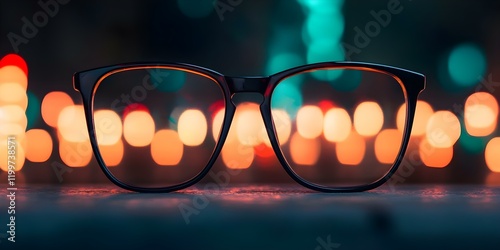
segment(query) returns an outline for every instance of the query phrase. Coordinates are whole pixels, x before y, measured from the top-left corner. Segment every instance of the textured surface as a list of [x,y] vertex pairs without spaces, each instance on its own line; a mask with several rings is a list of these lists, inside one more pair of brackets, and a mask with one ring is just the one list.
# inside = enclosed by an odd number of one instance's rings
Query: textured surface
[[[180,192],[165,194],[141,194],[124,191],[112,185],[98,186],[31,186],[18,189],[16,197],[17,204],[16,219],[16,243],[10,243],[5,238],[5,230],[0,231],[1,249],[19,248],[27,246],[45,249],[66,248],[97,248],[122,246],[128,248],[163,249],[375,249],[400,248],[409,249],[444,248],[476,249],[493,248],[500,246],[500,188],[476,186],[398,186],[394,189],[383,187],[370,192],[347,194],[326,194],[308,191],[297,185],[249,186],[232,186],[213,191],[205,190],[211,186],[206,184]],[[2,224],[5,224],[7,203],[5,198],[0,198]]]

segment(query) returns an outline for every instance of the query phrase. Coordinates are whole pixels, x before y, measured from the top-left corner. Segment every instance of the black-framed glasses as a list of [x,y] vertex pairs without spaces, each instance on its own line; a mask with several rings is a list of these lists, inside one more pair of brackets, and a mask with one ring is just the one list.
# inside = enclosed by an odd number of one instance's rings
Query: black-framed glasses
[[[228,168],[247,168],[254,158],[267,149],[272,150],[290,177],[307,188],[325,192],[346,192],[367,190],[380,186],[394,174],[402,160],[409,141],[418,95],[425,87],[425,76],[408,70],[383,65],[357,62],[324,62],[295,67],[267,77],[230,77],[202,67],[180,63],[137,63],[108,66],[75,73],[74,88],[81,93],[91,143],[96,159],[105,175],[116,185],[129,190],[141,192],[168,192],[183,189],[196,183],[209,172],[221,152]],[[243,93],[252,93],[253,97],[247,103],[236,97]],[[123,155],[117,159],[114,149],[118,148]],[[235,115],[237,108],[243,112]]]

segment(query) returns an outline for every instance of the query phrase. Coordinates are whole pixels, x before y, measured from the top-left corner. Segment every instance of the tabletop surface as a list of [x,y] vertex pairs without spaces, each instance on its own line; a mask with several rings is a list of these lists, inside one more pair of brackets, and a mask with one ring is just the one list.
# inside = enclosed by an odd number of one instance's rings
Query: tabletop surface
[[[18,188],[16,192],[16,243],[7,241],[7,227],[0,231],[0,249],[13,249],[35,246],[43,249],[68,247],[86,249],[90,248],[171,249],[383,249],[391,248],[418,249],[438,248],[473,249],[497,248],[500,244],[500,187],[461,185],[400,185],[393,187],[384,186],[369,192],[332,194],[313,192],[298,185],[243,185],[220,187],[202,184],[183,191],[165,194],[145,194],[129,192],[112,185],[32,185]],[[7,219],[8,199],[1,198],[0,202],[2,225]]]

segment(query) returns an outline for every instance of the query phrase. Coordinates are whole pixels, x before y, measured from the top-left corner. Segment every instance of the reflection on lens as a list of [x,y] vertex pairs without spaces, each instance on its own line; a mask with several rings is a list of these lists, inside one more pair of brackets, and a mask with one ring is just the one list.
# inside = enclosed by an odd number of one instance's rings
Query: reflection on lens
[[219,137],[208,136],[208,132],[220,133],[224,113],[217,115],[210,108],[224,102],[224,95],[217,82],[208,76],[192,73],[186,70],[162,66],[144,68],[140,67],[124,71],[112,72],[100,81],[96,89],[94,103],[94,123],[100,155],[115,178],[128,185],[153,188],[168,187],[183,183],[197,176],[206,167]]
[[[291,139],[280,145],[281,151],[288,164],[297,175],[312,183],[329,187],[347,187],[370,184],[385,176],[391,168],[397,157],[402,141],[403,133],[397,128],[398,111],[400,107],[404,107],[399,116],[406,119],[406,108],[405,95],[399,82],[391,76],[383,73],[365,70],[361,68],[337,69],[317,69],[291,76],[278,83],[271,97],[271,107],[275,110],[285,99],[293,99],[300,95],[300,106],[295,108],[285,108],[281,109],[291,121],[290,131]],[[279,126],[281,118],[273,113],[273,121],[279,138]],[[289,97],[283,89],[289,88],[288,82],[296,83],[294,87],[298,93],[290,92]]]

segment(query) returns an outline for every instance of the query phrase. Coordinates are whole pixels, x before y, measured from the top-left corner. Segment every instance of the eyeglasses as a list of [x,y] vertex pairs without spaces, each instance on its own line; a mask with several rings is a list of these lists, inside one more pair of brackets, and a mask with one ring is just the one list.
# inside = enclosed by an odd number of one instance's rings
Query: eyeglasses
[[[74,73],[74,88],[81,93],[90,140],[98,164],[110,181],[125,189],[140,192],[168,192],[186,188],[200,181],[210,170],[221,153],[224,163],[230,168],[248,168],[255,158],[272,151],[290,177],[307,188],[325,192],[352,192],[373,189],[385,183],[396,171],[403,158],[409,139],[419,94],[425,87],[425,76],[408,70],[377,64],[354,62],[325,62],[296,67],[265,77],[230,77],[202,67],[180,63],[140,63],[109,66]],[[240,101],[243,93],[251,94],[251,101]]]

